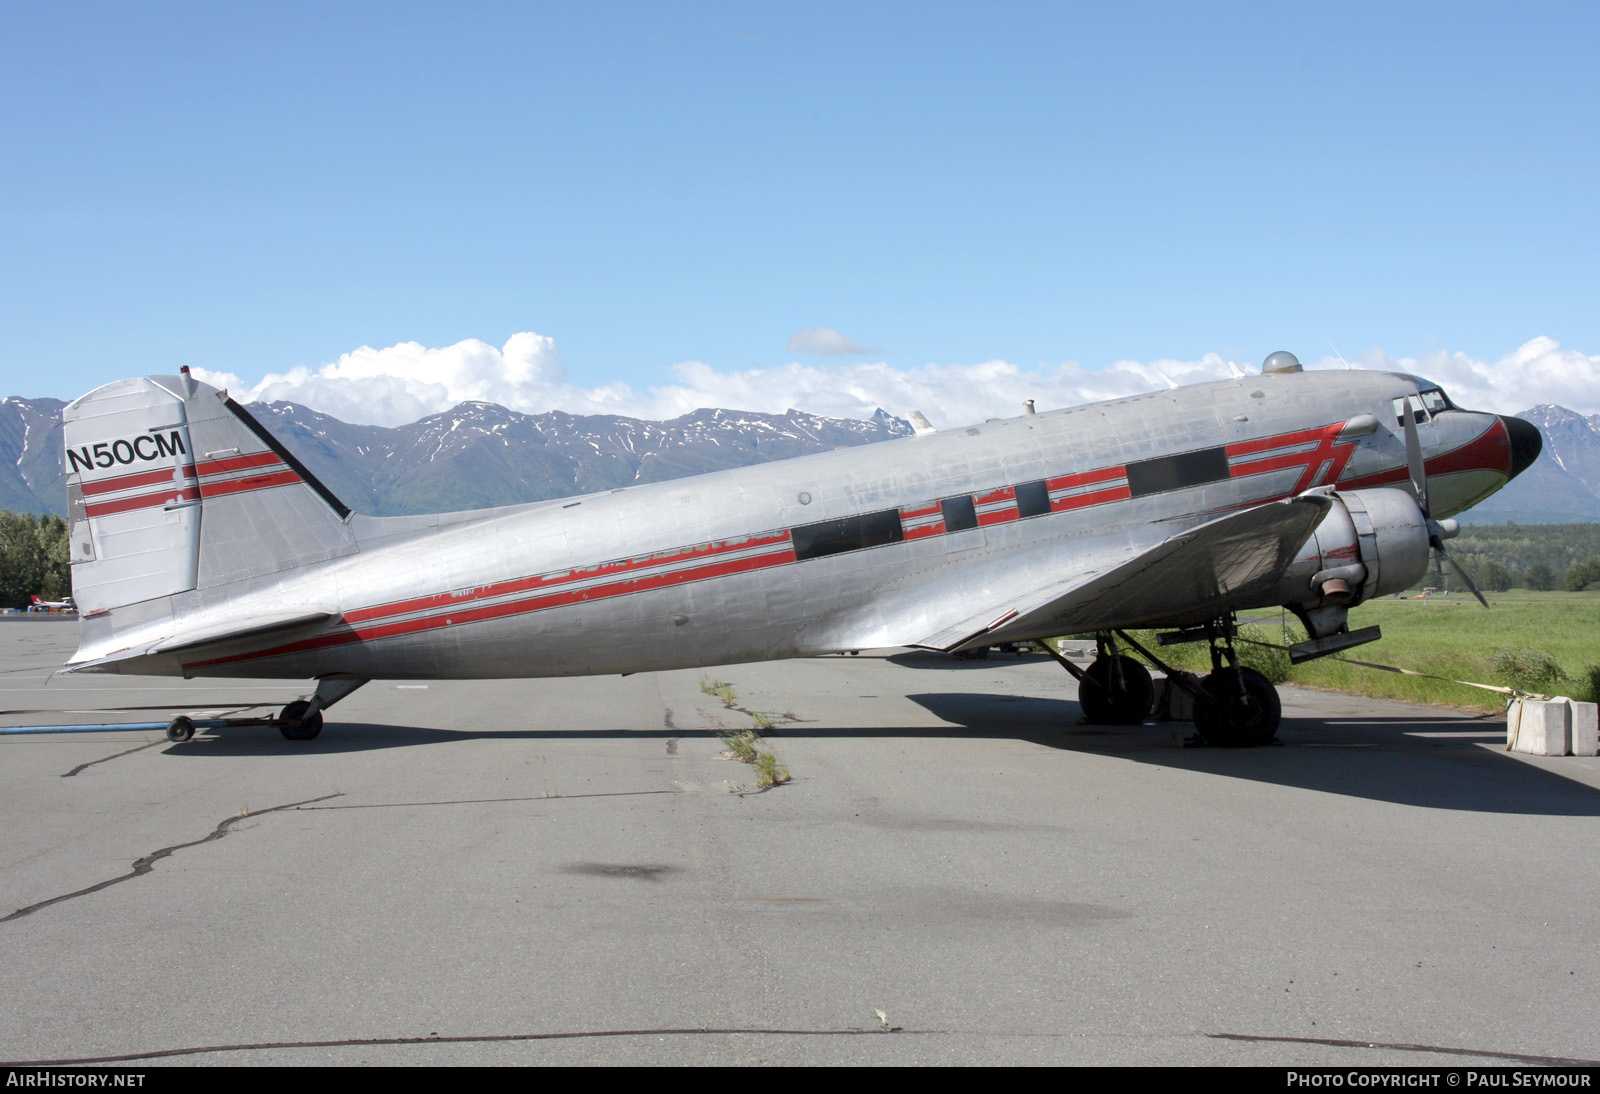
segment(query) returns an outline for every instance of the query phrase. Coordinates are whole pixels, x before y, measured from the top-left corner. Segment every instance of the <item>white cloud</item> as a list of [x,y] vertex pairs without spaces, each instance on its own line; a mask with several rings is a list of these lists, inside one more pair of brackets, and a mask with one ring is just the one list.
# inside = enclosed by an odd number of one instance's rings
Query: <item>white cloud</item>
[[1362,367],[1414,373],[1438,382],[1460,407],[1510,413],[1551,402],[1585,414],[1600,411],[1600,356],[1563,348],[1550,337],[1537,336],[1496,361],[1479,360],[1461,352],[1440,352],[1419,357],[1392,358],[1379,348],[1368,352],[1358,360]]
[[[902,418],[920,409],[940,428],[1021,413],[1023,401],[1034,399],[1040,411],[1165,388],[1167,376],[1181,385],[1228,377],[1228,362],[1215,353],[1196,360],[1120,361],[1093,371],[1073,362],[1025,368],[999,359],[972,364],[927,364],[903,369],[884,362],[815,364],[803,363],[725,371],[699,361],[680,362],[669,370],[671,382],[639,392],[622,382],[583,388],[570,383],[553,338],[521,332],[499,349],[475,339],[436,349],[409,342],[382,349],[362,347],[316,370],[299,367],[251,383],[231,374],[194,370],[201,379],[229,389],[241,401],[292,400],[351,422],[398,426],[469,400],[486,400],[533,414],[557,408],[572,413],[609,413],[654,419],[670,418],[706,406],[780,413],[789,408],[842,417],[864,418],[880,407]],[[1568,350],[1541,336],[1493,363],[1456,352],[1395,359],[1376,348],[1357,359],[1360,367],[1412,372],[1440,382],[1460,406],[1509,413],[1546,401],[1588,413],[1600,410],[1600,358]],[[1343,367],[1332,357],[1306,365],[1322,369]],[[1242,365],[1253,372],[1258,361]]]
[[789,352],[831,357],[863,356],[879,352],[878,347],[865,347],[833,328],[821,326],[800,331],[790,336],[787,346]]

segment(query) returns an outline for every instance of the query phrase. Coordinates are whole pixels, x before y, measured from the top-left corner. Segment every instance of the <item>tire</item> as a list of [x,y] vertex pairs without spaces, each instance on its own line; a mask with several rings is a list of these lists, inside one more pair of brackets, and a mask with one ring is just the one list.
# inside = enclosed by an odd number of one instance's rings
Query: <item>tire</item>
[[319,735],[324,721],[320,710],[307,717],[306,713],[310,705],[308,701],[298,700],[287,705],[279,715],[278,725],[283,736],[289,740],[302,741],[314,739]]
[[177,716],[170,721],[166,729],[166,734],[169,741],[178,744],[185,743],[192,739],[195,732],[195,728],[191,720],[184,716]]
[[1090,680],[1079,684],[1079,703],[1089,723],[1104,725],[1138,725],[1149,715],[1154,701],[1155,689],[1149,671],[1139,662],[1126,654],[1097,658],[1086,671]]
[[[1200,683],[1207,700],[1195,702],[1194,716],[1197,731],[1207,743],[1220,747],[1254,747],[1268,744],[1275,738],[1281,719],[1281,703],[1275,687],[1265,676],[1254,670],[1246,668],[1241,670],[1223,669],[1208,675]],[[1241,681],[1245,695],[1240,695]]]

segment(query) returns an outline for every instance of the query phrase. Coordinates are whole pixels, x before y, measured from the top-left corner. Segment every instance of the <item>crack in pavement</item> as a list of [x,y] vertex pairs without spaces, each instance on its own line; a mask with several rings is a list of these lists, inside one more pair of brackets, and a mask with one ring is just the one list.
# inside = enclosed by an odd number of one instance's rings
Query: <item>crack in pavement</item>
[[19,909],[0,919],[0,923],[16,920],[52,905],[102,890],[111,886],[151,872],[155,863],[179,850],[220,839],[227,834],[237,822],[275,812],[293,809],[342,796],[342,791],[314,798],[234,815],[220,822],[212,832],[202,838],[162,848],[135,861],[130,872],[73,892],[53,897]]
[[637,791],[597,792],[582,794],[544,794],[531,796],[431,801],[411,801],[380,803],[360,803],[335,806],[306,805],[306,811],[319,811],[445,806],[456,805],[556,801],[679,793],[675,790],[643,790]]
[[[97,1064],[219,1052],[309,1048],[542,1041],[571,1039],[700,1035],[841,1036],[879,1036],[891,1032],[908,1032],[898,1027],[888,1030],[877,1028],[797,1029],[730,1027],[723,1028],[704,1027],[577,1031],[566,1032],[443,1036],[434,1033],[426,1036],[359,1038],[210,1045],[91,1057],[25,1061],[0,1061],[0,1067],[37,1067]],[[942,1031],[922,1030],[910,1032],[933,1033]]]
[[154,740],[102,758],[80,764],[59,777],[65,778],[73,777],[89,767],[115,759],[147,748],[154,747],[165,742],[158,740]]

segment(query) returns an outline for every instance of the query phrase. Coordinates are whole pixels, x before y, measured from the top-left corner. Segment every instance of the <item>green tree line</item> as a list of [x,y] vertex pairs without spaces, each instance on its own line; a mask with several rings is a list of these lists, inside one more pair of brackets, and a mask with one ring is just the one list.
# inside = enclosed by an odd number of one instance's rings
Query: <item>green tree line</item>
[[[1458,536],[1446,543],[1446,548],[1482,591],[1500,592],[1513,588],[1578,591],[1594,582],[1600,588],[1600,524],[1524,525],[1509,523],[1502,526],[1464,526]],[[1433,565],[1418,586],[1460,591],[1464,588],[1452,570]]]
[[59,600],[71,593],[67,523],[62,517],[49,515],[43,517],[0,510],[0,608],[25,608],[34,594],[48,600]]

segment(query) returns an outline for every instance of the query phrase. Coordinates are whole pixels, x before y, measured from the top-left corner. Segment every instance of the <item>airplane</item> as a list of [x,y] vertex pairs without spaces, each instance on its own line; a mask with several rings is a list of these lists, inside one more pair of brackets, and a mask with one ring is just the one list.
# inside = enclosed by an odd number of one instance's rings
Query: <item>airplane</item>
[[[1457,529],[1450,517],[1488,496],[1533,463],[1543,445],[1538,430],[1520,419],[1459,409],[1437,384],[1405,373],[1308,371],[1282,350],[1255,372],[1224,380],[984,423],[685,479],[479,511],[381,518],[355,514],[238,403],[188,373],[110,382],[63,409],[73,590],[80,612],[80,643],[67,672],[316,679],[315,690],[269,719],[292,741],[316,737],[327,709],[372,679],[551,677],[644,672],[897,647],[956,652],[1072,634],[1095,634],[1098,654],[1087,670],[1053,654],[1079,681],[1079,703],[1092,723],[1137,724],[1151,710],[1152,676],[1133,650],[1194,696],[1198,737],[1220,747],[1267,744],[1279,729],[1280,701],[1269,680],[1239,663],[1234,643],[1238,612],[1284,605],[1302,621],[1309,637],[1292,648],[1297,661],[1375,640],[1378,628],[1348,629],[1350,607],[1413,586]],[[1176,673],[1128,632],[1153,627],[1168,641],[1208,641],[1214,670],[1203,679]],[[180,715],[167,736],[186,741],[194,726]]]
[[58,601],[46,601],[36,594],[30,597],[29,611],[57,612],[75,610],[74,598],[70,596]]

